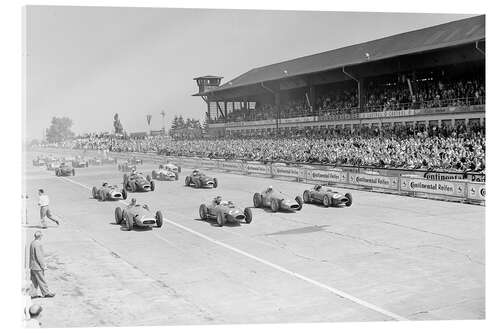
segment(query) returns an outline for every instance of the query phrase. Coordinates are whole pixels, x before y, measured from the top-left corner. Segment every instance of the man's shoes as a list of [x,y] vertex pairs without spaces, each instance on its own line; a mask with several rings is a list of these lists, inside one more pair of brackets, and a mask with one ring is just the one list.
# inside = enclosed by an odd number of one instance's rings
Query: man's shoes
[[44,294],[44,298],[51,298],[55,296],[55,293],[49,293],[45,295]]

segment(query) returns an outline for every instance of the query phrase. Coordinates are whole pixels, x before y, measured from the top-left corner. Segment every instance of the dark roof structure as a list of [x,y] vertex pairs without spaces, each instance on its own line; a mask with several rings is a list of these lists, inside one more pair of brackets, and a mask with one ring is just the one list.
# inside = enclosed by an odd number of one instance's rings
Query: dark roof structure
[[485,16],[481,15],[395,35],[371,41],[294,59],[261,67],[255,68],[210,91],[210,93],[256,84],[263,82],[288,78],[295,76],[326,71],[354,65],[386,59],[398,56],[419,53],[476,42],[485,39]]

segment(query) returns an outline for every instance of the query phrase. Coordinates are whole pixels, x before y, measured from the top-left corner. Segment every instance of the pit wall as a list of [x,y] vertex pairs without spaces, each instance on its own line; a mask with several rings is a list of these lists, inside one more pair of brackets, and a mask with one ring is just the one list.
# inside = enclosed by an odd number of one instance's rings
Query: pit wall
[[[379,191],[401,195],[409,195],[422,198],[437,199],[485,205],[486,186],[484,182],[477,182],[465,179],[455,180],[431,180],[418,175],[411,174],[405,175],[382,175],[376,172],[357,170],[359,171],[345,170],[341,168],[321,168],[317,166],[304,165],[292,166],[281,163],[271,163],[265,164],[260,162],[250,161],[214,159],[204,158],[156,155],[156,153],[128,153],[110,152],[106,155],[123,160],[133,157],[156,163],[165,163],[167,160],[182,167],[219,170],[220,171],[233,172],[246,175],[260,175],[275,178],[284,178],[307,183],[319,183],[370,191]],[[32,151],[44,155],[44,154],[98,156],[103,156],[103,152],[65,149],[45,148]]]

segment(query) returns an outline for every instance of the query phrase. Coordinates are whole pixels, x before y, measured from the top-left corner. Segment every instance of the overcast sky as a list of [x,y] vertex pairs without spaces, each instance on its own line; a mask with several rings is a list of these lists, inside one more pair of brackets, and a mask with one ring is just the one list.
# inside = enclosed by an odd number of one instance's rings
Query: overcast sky
[[252,68],[358,43],[386,36],[460,19],[474,15],[319,12],[216,10],[84,7],[27,7],[27,138],[40,138],[54,116],[68,116],[74,121],[73,131],[78,134],[97,131],[112,131],[113,115],[118,112],[124,128],[129,132],[147,130],[146,115],[152,114],[152,129],[160,129],[162,125],[160,112],[165,109],[167,129],[175,114],[202,119],[206,107],[200,97],[190,96],[198,90],[193,77],[207,74],[223,76],[225,82]]

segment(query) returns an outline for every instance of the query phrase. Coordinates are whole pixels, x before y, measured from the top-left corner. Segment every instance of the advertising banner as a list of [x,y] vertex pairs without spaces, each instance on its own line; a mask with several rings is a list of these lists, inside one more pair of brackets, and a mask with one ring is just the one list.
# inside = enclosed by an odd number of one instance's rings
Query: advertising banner
[[367,186],[397,190],[398,188],[398,177],[393,177],[378,175],[373,175],[357,173],[349,173],[349,183],[356,185]]
[[309,180],[313,180],[321,182],[347,183],[348,183],[348,173],[346,172],[330,170],[319,170],[315,169],[311,170],[310,169],[306,171],[306,178]]
[[270,175],[271,173],[271,168],[269,165],[265,165],[260,163],[248,163],[244,165],[244,171],[248,173],[262,174],[266,174]]
[[281,166],[272,165],[271,170],[272,170],[272,174],[273,176],[277,176],[294,177],[299,178],[300,174],[300,169],[299,167],[295,167]]
[[242,162],[240,161],[220,161],[219,164],[219,168],[230,171],[243,171]]
[[485,184],[483,184],[475,182],[471,182],[467,184],[467,198],[473,200],[478,200],[483,201],[487,198],[485,198],[486,194]]
[[400,182],[400,187],[401,191],[417,192],[424,193],[440,195],[444,195],[461,197],[465,197],[466,193],[466,182],[462,181],[442,181],[438,180],[418,179],[409,178],[405,177],[401,177]]

